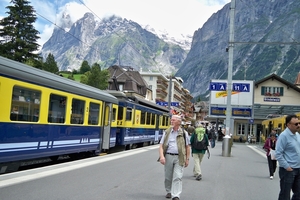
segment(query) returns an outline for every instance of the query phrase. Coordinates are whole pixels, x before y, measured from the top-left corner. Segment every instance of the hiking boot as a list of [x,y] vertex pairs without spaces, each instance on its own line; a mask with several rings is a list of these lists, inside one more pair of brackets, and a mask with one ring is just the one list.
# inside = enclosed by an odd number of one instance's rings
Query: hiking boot
[[169,199],[171,198],[171,193],[167,193],[165,197]]

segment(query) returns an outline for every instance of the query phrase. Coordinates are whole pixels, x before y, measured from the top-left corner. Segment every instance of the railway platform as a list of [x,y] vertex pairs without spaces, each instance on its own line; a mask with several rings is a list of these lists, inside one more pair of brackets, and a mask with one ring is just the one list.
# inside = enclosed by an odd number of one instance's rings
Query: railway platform
[[[3,200],[51,200],[109,200],[113,199],[140,200],[161,200],[165,199],[164,180],[164,169],[162,165],[157,162],[158,152],[158,145],[151,146],[77,161],[42,168],[1,175],[0,178],[0,199]],[[239,200],[243,199],[252,200],[257,200],[261,199],[270,200],[278,199],[279,187],[279,180],[277,171],[273,180],[269,179],[267,160],[265,154],[260,145],[254,144],[234,143],[231,149],[231,157],[222,157],[222,142],[217,142],[215,148],[209,150],[211,155],[209,159],[205,156],[202,163],[202,170],[203,176],[201,181],[196,181],[193,176],[193,159],[190,160],[190,164],[185,170],[183,180],[183,190],[180,200],[191,200],[195,199],[208,200]]]

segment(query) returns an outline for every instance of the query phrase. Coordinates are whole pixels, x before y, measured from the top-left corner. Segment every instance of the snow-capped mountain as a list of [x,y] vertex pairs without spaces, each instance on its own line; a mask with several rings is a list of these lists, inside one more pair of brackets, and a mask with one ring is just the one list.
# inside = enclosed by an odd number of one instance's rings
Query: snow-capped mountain
[[182,34],[178,37],[172,36],[165,30],[156,30],[149,25],[141,25],[144,29],[156,35],[161,39],[168,43],[172,43],[176,45],[178,45],[182,48],[187,51],[189,51],[191,47],[192,39],[193,36],[191,35],[184,35]]
[[181,47],[184,43],[181,45],[173,39],[168,39],[165,33],[165,41],[155,34],[143,28],[136,22],[119,17],[113,16],[97,21],[92,13],[86,13],[84,17],[73,23],[67,13],[62,16],[62,24],[60,28],[54,29],[53,33],[49,40],[43,45],[42,52],[43,57],[46,57],[49,53],[53,54],[58,64],[60,70],[70,70],[80,68],[82,62],[85,60],[91,65],[96,62],[105,68],[113,65],[130,66],[136,70],[157,71],[167,74],[175,73],[181,65],[186,57],[188,51]]

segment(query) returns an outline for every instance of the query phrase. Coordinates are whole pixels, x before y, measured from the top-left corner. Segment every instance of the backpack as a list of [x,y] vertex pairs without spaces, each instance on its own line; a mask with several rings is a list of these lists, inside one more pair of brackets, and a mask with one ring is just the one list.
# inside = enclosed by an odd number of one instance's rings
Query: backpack
[[[205,135],[205,130],[204,128],[201,128],[197,130],[196,128],[193,142],[192,147],[197,150],[206,150],[208,149],[206,144]],[[203,137],[201,141],[198,140],[198,135],[196,134],[203,134]]]

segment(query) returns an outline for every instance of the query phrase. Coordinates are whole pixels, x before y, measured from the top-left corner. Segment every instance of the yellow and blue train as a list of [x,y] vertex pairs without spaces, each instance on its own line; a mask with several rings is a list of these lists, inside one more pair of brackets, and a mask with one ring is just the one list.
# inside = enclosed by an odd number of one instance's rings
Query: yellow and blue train
[[11,163],[20,163],[21,161],[49,157],[54,160],[61,155],[67,155],[74,156],[84,152],[94,153],[97,154],[110,149],[114,147],[119,146],[129,149],[134,145],[140,146],[146,144],[152,144],[159,141],[162,135],[162,131],[168,127],[170,123],[169,111],[165,108],[135,97],[128,98],[120,92],[114,95],[97,89],[59,76],[48,72],[37,69],[15,61],[0,57],[0,174],[7,171]]
[[[286,116],[288,115],[283,115],[280,117],[272,118],[262,121],[263,130],[262,134],[264,138],[267,138],[271,132],[273,130],[271,129],[276,129],[278,134],[278,135],[283,131],[285,130],[286,126]],[[294,114],[300,119],[300,112]]]

